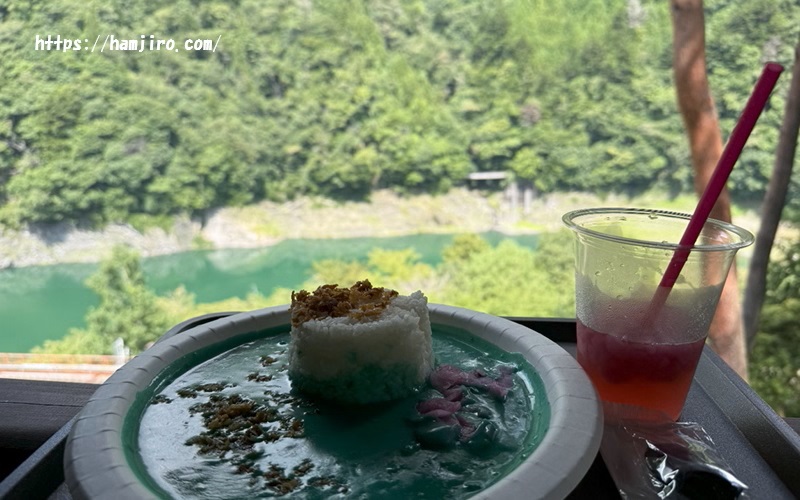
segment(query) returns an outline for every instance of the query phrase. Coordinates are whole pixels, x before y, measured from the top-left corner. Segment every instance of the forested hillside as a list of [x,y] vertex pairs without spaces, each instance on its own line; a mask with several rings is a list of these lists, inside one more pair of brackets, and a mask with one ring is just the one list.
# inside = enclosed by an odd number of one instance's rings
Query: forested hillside
[[[4,0],[0,2],[0,220],[6,224],[68,220],[101,223],[126,219],[135,214],[200,213],[213,207],[308,194],[354,199],[367,196],[372,189],[389,187],[404,192],[439,192],[462,182],[471,171],[505,170],[542,193],[557,190],[634,191],[656,186],[678,191],[689,187],[691,172],[671,80],[671,30],[667,2],[660,0],[489,0],[274,0],[106,2]],[[790,64],[800,25],[800,7],[795,0],[707,0],[708,67],[724,134],[728,134],[765,59]],[[760,199],[772,161],[785,92],[778,88],[730,181],[734,200]],[[175,40],[175,50],[112,51],[107,39],[152,40]],[[43,50],[35,39],[49,36],[81,41],[80,50]],[[214,50],[185,51],[185,39],[217,41]]]
[[[568,191],[636,193],[654,188],[674,194],[692,192],[692,170],[672,79],[672,26],[666,0],[168,0],[87,2],[83,0],[0,0],[0,231],[36,223],[66,221],[96,226],[142,218],[169,222],[177,213],[202,219],[212,208],[309,195],[352,200],[367,199],[375,189],[391,189],[401,194],[440,193],[463,183],[472,172],[503,171],[539,194]],[[412,252],[373,251],[368,262],[317,262],[308,283],[360,279],[366,274],[387,283],[416,284],[440,301],[500,314],[524,314],[571,315],[571,287],[562,287],[572,273],[566,239],[548,234],[536,252],[508,243],[493,247],[474,239],[460,239],[436,267],[421,265]],[[723,135],[728,136],[765,61],[774,60],[790,68],[800,32],[799,0],[705,0],[707,68]],[[245,300],[200,305],[184,288],[162,298],[148,290],[136,256],[118,250],[89,282],[101,303],[87,313],[85,325],[44,349],[68,352],[107,352],[112,331],[137,351],[163,332],[166,325],[201,312],[250,308],[287,299],[287,290],[268,298],[254,293]],[[799,242],[782,245],[780,259],[772,265],[761,330],[752,352],[752,384],[781,413],[800,415],[800,341]],[[789,78],[781,80],[729,181],[734,204],[759,203],[773,163]],[[800,190],[794,180],[785,219],[800,221]],[[149,317],[147,325],[119,319]]]

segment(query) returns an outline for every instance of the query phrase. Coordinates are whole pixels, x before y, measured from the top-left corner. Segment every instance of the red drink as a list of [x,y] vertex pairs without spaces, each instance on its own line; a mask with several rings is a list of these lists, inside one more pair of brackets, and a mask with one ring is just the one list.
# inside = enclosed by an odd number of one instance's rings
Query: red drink
[[[601,400],[661,412],[676,421],[679,417],[704,344],[704,337],[690,343],[674,344],[658,344],[634,341],[596,331],[584,325],[579,318],[577,325],[578,360],[592,381]],[[637,328],[635,321],[631,328]]]
[[[753,243],[752,233],[713,219],[706,220],[697,243],[689,250],[681,244],[691,215],[650,209],[609,208],[577,210],[564,215],[563,221],[576,233],[575,280],[578,345],[578,360],[590,377],[604,403],[604,413],[612,419],[675,419],[679,417],[730,267],[737,250]],[[677,279],[666,287],[662,286],[666,274]]]

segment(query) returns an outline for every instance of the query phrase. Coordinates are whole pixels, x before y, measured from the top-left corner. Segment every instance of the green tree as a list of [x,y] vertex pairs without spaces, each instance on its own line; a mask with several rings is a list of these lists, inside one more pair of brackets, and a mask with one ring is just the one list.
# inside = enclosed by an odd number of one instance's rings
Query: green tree
[[765,304],[762,315],[761,325],[750,354],[750,382],[754,390],[780,415],[791,417],[800,417],[800,318],[800,298],[790,298],[778,304]]
[[337,260],[326,260],[313,263],[313,276],[304,286],[313,289],[322,283],[333,283],[343,286],[349,286],[359,280],[369,279],[373,285],[395,289],[405,294],[419,289],[424,290],[429,297],[437,295],[438,289],[435,278],[436,270],[427,264],[420,262],[420,255],[411,249],[397,250],[390,250],[375,248],[369,252],[366,262],[345,262]]
[[485,239],[475,234],[468,233],[455,236],[451,244],[443,249],[442,255],[443,261],[446,265],[456,265],[467,261],[475,254],[487,251],[491,248]]
[[750,383],[759,395],[763,398],[780,414],[795,417],[800,416],[800,241],[779,248],[781,257],[770,265],[767,278],[767,292],[759,326],[759,332],[756,336],[750,356]]
[[[482,250],[475,252],[456,249],[448,251],[450,255],[469,256],[445,262],[446,284],[442,293],[446,303],[498,315],[556,317],[574,317],[574,287],[568,285],[574,282],[573,259],[571,252],[565,252],[564,248],[570,248],[572,244],[569,233],[563,232],[552,234],[542,234],[536,249],[524,247],[511,240],[504,240],[495,247],[489,246]],[[455,245],[474,247],[474,243],[462,240]]]
[[134,355],[163,334],[172,323],[158,304],[155,294],[148,289],[145,283],[138,254],[126,247],[114,247],[110,256],[102,262],[97,272],[88,278],[86,283],[100,298],[100,303],[97,307],[90,309],[86,316],[86,329],[72,329],[64,339],[56,341],[47,341],[38,351],[47,352],[82,354],[113,354],[113,344],[116,339],[121,339]]
[[[10,0],[0,19],[0,221],[12,224],[61,221],[104,223],[140,215],[202,214],[215,207],[251,203],[262,199],[283,200],[305,194],[364,200],[374,189],[389,188],[403,193],[440,192],[462,183],[472,171],[505,170],[540,192],[577,190],[632,192],[656,186],[678,192],[690,186],[682,127],[675,109],[670,70],[669,13],[666,2],[642,2],[642,12],[630,13],[628,0],[501,1],[451,0],[222,1],[157,0],[134,6],[117,0],[99,5],[71,0],[43,4]],[[762,58],[790,61],[792,41],[800,34],[800,10],[794,0],[708,1],[709,76],[719,104],[722,130],[729,130],[749,91],[746,74],[756,72]],[[163,51],[142,53],[35,50],[33,42],[40,33],[57,33],[91,46],[99,33],[137,40],[143,32],[176,40],[203,38],[220,42],[214,52]],[[763,193],[776,140],[777,114],[766,111],[731,179],[733,195],[756,199]]]
[[[800,34],[800,10],[795,0],[755,0],[739,2],[728,2],[724,0],[705,0],[708,68],[710,84],[714,93],[720,119],[720,127],[725,136],[730,133],[743,108],[745,100],[765,61],[778,61],[788,68],[792,66],[793,49]],[[728,184],[733,198],[740,201],[761,201],[771,172],[790,78],[784,76],[773,93],[768,107],[762,115],[732,173]],[[791,189],[797,193],[798,186],[796,178]],[[799,206],[796,195],[793,207]]]

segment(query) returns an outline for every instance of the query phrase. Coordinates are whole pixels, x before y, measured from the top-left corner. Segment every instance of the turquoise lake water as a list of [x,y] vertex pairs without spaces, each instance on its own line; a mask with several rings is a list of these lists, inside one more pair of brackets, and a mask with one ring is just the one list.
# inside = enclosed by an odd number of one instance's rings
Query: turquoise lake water
[[[391,238],[361,238],[326,240],[288,240],[267,248],[205,251],[195,251],[144,259],[143,267],[148,285],[158,294],[165,294],[182,285],[195,296],[197,302],[213,302],[236,296],[243,298],[253,290],[267,295],[277,287],[297,287],[310,277],[311,263],[323,259],[364,260],[373,248],[398,250],[412,248],[420,255],[423,262],[433,265],[440,263],[442,249],[452,242],[453,235],[413,235]],[[83,283],[98,268],[97,264],[62,264],[14,269],[0,271],[0,352],[25,352],[49,339],[60,339],[71,328],[85,326],[84,317],[88,309],[100,301]],[[521,244],[534,247],[537,239],[534,234],[510,237]],[[483,237],[493,245],[508,237],[498,233],[484,233]]]

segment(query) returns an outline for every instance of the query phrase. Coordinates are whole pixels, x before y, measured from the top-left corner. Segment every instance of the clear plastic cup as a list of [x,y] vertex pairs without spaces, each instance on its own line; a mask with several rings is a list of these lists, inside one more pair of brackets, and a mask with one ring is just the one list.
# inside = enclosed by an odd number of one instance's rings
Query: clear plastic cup
[[711,219],[707,221],[681,272],[663,304],[654,306],[653,298],[691,216],[687,214],[647,209],[600,208],[573,211],[563,215],[563,221],[576,235],[575,261],[578,360],[592,381],[604,405],[608,418],[623,417],[651,420],[679,418],[730,266],[738,250],[751,244],[754,239],[751,233],[734,225]]

